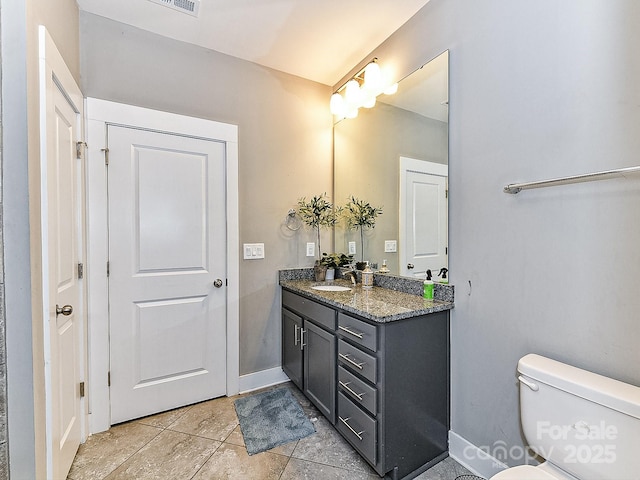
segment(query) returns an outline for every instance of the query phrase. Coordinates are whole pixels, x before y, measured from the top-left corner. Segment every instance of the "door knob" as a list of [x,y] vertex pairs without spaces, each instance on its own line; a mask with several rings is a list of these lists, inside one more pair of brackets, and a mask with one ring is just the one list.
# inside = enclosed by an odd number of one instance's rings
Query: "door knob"
[[70,305],[66,305],[62,307],[56,304],[56,316],[60,315],[61,314],[65,316],[70,316],[73,312],[73,307]]
[[414,264],[410,263],[408,263],[407,266],[408,269],[413,269],[415,267]]
[[221,288],[223,284],[223,283],[222,279],[216,279],[213,283],[213,285],[217,288]]

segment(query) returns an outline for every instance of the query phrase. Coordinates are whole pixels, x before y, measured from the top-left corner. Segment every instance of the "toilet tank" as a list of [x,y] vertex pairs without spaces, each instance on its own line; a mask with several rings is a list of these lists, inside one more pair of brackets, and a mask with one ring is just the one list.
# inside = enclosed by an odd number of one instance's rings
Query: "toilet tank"
[[520,406],[522,427],[529,447],[548,462],[581,480],[640,480],[640,387],[625,383],[534,354],[529,354],[520,359],[518,366],[520,385]]

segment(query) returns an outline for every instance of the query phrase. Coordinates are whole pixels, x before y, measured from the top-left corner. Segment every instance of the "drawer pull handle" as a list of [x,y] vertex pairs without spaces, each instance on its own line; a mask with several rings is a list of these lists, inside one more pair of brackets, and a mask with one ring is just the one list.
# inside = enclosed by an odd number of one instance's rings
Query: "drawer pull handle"
[[348,392],[354,396],[359,400],[362,401],[363,399],[363,395],[367,392],[364,392],[360,394],[357,393],[348,386],[351,382],[346,382],[339,381],[339,384]]
[[364,431],[357,432],[348,424],[348,420],[350,420],[350,416],[345,419],[339,416],[339,420],[345,425],[349,428],[349,429],[358,439],[362,441],[363,439],[362,435]]
[[349,329],[349,328],[342,326],[338,326],[339,329],[351,335],[357,337],[355,338],[363,339],[363,334],[361,333],[359,333]]
[[299,336],[298,334],[300,329],[302,328],[295,324],[294,325],[294,345],[298,345],[299,341]]
[[361,370],[363,370],[363,366],[365,362],[358,363],[353,360],[346,354],[339,353],[339,357],[346,361],[357,368]]

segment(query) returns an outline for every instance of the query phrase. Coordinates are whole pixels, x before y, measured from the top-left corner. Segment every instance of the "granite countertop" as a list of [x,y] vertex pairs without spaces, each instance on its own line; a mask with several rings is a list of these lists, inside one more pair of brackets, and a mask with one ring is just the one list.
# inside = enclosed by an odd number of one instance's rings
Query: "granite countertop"
[[[326,282],[318,282],[306,279],[296,279],[294,280],[281,280],[279,285],[288,290],[376,322],[383,323],[449,310],[454,307],[454,302],[435,300],[427,300],[420,296],[401,292],[376,286],[370,289],[363,289],[360,283],[354,288],[350,281],[342,279]],[[312,286],[329,284],[351,287],[349,291],[322,291],[311,289]]]

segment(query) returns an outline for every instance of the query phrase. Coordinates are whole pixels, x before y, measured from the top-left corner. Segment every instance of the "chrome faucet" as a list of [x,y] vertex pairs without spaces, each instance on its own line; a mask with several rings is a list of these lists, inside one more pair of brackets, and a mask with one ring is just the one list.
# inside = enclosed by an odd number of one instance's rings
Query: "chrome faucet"
[[342,276],[346,277],[350,277],[351,279],[352,285],[355,287],[357,284],[357,275],[355,271],[350,271],[348,272],[347,272]]

